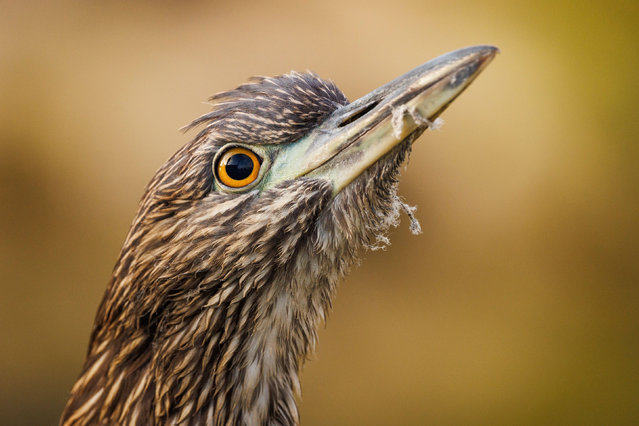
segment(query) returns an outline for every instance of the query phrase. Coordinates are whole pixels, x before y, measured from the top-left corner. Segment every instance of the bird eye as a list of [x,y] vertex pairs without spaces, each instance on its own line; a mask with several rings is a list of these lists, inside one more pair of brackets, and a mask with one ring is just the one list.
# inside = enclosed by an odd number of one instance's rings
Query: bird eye
[[233,188],[240,188],[248,185],[255,181],[258,176],[262,160],[253,152],[247,149],[239,147],[233,147],[224,152],[217,162],[216,170],[219,181],[226,186]]

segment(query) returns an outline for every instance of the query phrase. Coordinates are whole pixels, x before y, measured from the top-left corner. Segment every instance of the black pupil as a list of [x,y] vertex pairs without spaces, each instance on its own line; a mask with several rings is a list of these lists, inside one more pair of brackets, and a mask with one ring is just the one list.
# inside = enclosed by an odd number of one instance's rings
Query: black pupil
[[252,159],[247,155],[242,153],[238,153],[231,156],[227,161],[225,166],[227,175],[231,178],[235,180],[241,180],[245,179],[250,176],[253,170],[254,166]]

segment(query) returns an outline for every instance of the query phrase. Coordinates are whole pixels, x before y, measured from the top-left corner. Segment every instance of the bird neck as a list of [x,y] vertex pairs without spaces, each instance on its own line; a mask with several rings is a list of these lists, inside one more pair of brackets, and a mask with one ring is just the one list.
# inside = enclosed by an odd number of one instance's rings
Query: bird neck
[[[208,424],[229,423],[262,424],[272,422],[279,424],[295,424],[300,421],[295,399],[301,394],[299,373],[308,354],[314,350],[317,328],[326,318],[339,274],[315,265],[310,244],[300,248],[294,265],[289,264],[274,271],[268,283],[245,293],[224,292],[223,288],[236,288],[240,283],[225,282],[210,298],[181,295],[172,300],[160,319],[153,320],[147,315],[128,322],[127,303],[116,309],[100,308],[87,359],[81,376],[72,390],[72,395],[63,417],[63,424],[89,424],[96,422],[146,424],[153,418],[153,423]],[[115,282],[109,289],[120,288]]]

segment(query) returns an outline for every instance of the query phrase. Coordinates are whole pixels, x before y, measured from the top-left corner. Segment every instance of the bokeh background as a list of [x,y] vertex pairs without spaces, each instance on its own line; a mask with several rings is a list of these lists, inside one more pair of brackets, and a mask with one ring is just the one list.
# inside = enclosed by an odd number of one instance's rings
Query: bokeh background
[[424,234],[412,237],[405,220],[392,234],[392,245],[385,251],[371,252],[342,284],[328,326],[321,331],[319,350],[303,372],[302,422],[306,425],[438,425],[639,424],[639,93],[639,9],[637,1],[377,1],[326,1],[309,2],[177,2],[0,1],[0,423],[8,425],[55,425],[83,360],[93,317],[144,186],[162,162],[191,137],[177,130],[209,108],[202,103],[209,95],[239,85],[246,77],[309,69],[335,81],[352,100],[429,59],[453,49],[476,44],[496,44],[503,51],[470,88],[443,116],[446,122],[440,131],[427,132],[416,144],[400,188],[404,198],[417,207]]

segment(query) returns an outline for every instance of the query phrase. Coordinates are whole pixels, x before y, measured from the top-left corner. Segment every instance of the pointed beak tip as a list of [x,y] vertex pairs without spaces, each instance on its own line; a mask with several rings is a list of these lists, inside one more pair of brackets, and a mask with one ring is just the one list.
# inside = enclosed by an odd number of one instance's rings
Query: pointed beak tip
[[477,49],[481,51],[487,56],[494,56],[497,54],[501,53],[501,49],[499,47],[492,45],[479,45],[470,49]]
[[461,50],[452,53],[459,53],[461,56],[472,57],[477,60],[482,64],[487,64],[491,62],[497,54],[501,53],[500,48],[490,45],[480,45]]

